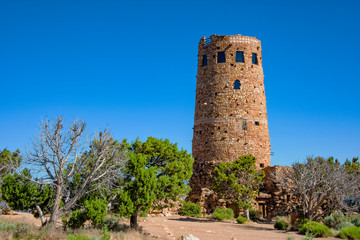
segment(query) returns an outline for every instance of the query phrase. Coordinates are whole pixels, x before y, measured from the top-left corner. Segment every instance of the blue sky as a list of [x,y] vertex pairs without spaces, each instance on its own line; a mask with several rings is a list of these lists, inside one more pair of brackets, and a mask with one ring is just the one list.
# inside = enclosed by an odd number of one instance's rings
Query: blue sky
[[23,150],[37,133],[40,119],[63,115],[68,122],[78,118],[88,122],[88,132],[92,133],[107,127],[112,129],[113,138],[134,140],[137,136],[144,140],[149,136],[168,139],[191,152],[191,146],[196,84],[197,50],[198,42],[202,36],[239,34],[256,37],[262,41],[263,63],[270,135],[273,153],[272,164],[289,165],[296,161],[302,161],[308,156],[333,156],[343,161],[354,156],[360,156],[360,102],[359,98],[360,80],[359,74],[360,36],[360,1],[355,0],[271,1],[114,1],[107,0],[97,1],[56,1],[0,0],[0,149]]

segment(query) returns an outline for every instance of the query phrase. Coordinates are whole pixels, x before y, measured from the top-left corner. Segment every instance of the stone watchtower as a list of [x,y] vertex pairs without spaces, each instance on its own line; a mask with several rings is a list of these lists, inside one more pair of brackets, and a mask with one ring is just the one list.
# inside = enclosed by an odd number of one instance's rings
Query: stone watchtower
[[212,35],[209,40],[204,37],[200,40],[198,51],[198,63],[195,110],[192,150],[192,154],[195,160],[193,170],[193,175],[190,181],[191,191],[189,198],[195,202],[201,202],[207,210],[208,201],[210,196],[206,196],[211,184],[211,173],[214,167],[221,162],[234,161],[241,155],[253,154],[257,160],[256,164],[258,168],[270,167],[270,141],[269,136],[262,64],[261,42],[255,38],[240,35],[226,36]]

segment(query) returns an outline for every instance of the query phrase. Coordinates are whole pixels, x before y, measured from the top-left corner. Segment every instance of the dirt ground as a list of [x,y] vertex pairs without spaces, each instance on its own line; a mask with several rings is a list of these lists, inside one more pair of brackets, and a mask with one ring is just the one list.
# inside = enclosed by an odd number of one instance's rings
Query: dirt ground
[[[151,235],[163,239],[179,239],[180,236],[187,234],[191,234],[202,240],[279,240],[286,240],[287,237],[292,237],[296,240],[301,240],[305,238],[305,236],[293,231],[282,231],[274,229],[273,223],[256,223],[238,224],[235,222],[221,222],[204,219],[200,219],[178,216],[171,216],[167,217],[150,217],[142,219],[139,225],[143,227],[143,229]],[[326,238],[328,240],[335,239],[337,238]],[[322,239],[321,237],[316,239]]]
[[[285,231],[275,230],[272,223],[254,223],[238,224],[235,222],[220,222],[208,219],[199,219],[180,216],[174,216],[162,217],[157,217],[139,218],[139,224],[149,236],[159,239],[177,239],[186,234],[191,234],[200,239],[201,240],[279,240],[285,240],[289,237],[293,237],[294,240],[301,240],[305,238],[305,236],[292,231]],[[40,220],[34,218],[31,214],[23,213],[15,213],[18,215],[0,215],[0,219],[8,219],[15,222],[33,224],[40,227],[41,225]],[[335,238],[325,238],[328,240],[337,239]],[[320,240],[324,238],[316,238]]]

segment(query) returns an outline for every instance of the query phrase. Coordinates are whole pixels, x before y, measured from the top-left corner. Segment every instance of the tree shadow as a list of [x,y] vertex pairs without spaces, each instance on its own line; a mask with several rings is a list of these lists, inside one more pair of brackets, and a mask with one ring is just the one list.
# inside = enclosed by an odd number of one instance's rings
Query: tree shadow
[[213,222],[217,222],[216,220],[210,219],[200,219],[188,217],[184,217],[186,218],[169,218],[168,220],[174,221],[189,222],[201,222],[206,223]]

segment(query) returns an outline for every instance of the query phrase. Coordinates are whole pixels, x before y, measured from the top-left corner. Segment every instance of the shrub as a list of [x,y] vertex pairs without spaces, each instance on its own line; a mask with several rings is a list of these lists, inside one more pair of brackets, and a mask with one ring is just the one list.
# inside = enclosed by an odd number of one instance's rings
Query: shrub
[[355,226],[355,225],[350,222],[346,221],[341,223],[336,226],[337,228],[337,230],[341,230],[341,229],[350,227]]
[[86,217],[86,213],[84,211],[80,210],[76,210],[72,212],[70,217],[66,224],[66,226],[71,227],[69,228],[76,229],[82,227],[87,219]]
[[240,216],[236,218],[237,223],[242,224],[246,222],[247,220],[248,219],[242,216]]
[[30,235],[31,231],[31,226],[28,225],[23,223],[19,223],[21,224],[17,224],[16,228],[13,232],[13,237],[16,239],[23,239],[29,235]]
[[339,230],[345,227],[349,227],[353,225],[349,222],[341,211],[337,210],[338,211],[334,211],[331,215],[324,218],[324,224],[329,227],[334,229]]
[[249,216],[251,220],[257,222],[255,221],[259,221],[262,215],[262,213],[261,212],[254,209],[250,209],[249,212]]
[[306,223],[300,228],[299,229],[301,233],[308,233],[316,235],[313,237],[327,237],[332,236],[332,234],[329,228],[326,226],[317,222],[312,221]]
[[5,223],[1,222],[0,225],[0,231],[3,232],[7,232],[12,230],[16,228],[16,225],[12,223]]
[[104,222],[106,217],[107,203],[107,201],[101,199],[98,199],[94,200],[87,200],[85,201],[85,205],[86,217],[91,220],[92,224],[94,227],[98,226]]
[[344,239],[348,238],[349,239],[359,240],[360,238],[360,228],[355,226],[351,226],[353,227],[349,227],[341,229],[339,236]]
[[107,226],[106,225],[102,227],[101,232],[102,235],[101,240],[109,240],[111,239],[111,235],[108,230]]
[[335,228],[333,227],[337,224],[336,223],[334,216],[331,215],[326,217],[323,219],[324,224],[329,227],[331,228]]
[[350,217],[350,220],[352,224],[358,227],[360,227],[360,217],[355,215],[354,215]]
[[289,224],[287,222],[283,221],[276,221],[274,225],[274,228],[280,230],[287,230],[289,226]]
[[229,208],[224,209],[220,208],[219,208],[215,209],[215,210],[213,214],[213,216],[216,220],[223,221],[225,219],[232,219],[234,216],[233,210]]
[[308,232],[306,232],[304,240],[311,240],[315,238],[315,234]]
[[302,230],[303,225],[309,222],[309,219],[305,218],[297,218],[296,221],[297,225],[297,229],[300,231],[301,228]]
[[183,216],[198,217],[202,216],[201,215],[201,206],[198,204],[194,203],[190,201],[186,202],[184,202],[181,207],[179,211],[179,214]]
[[73,235],[71,234],[67,236],[66,240],[93,240],[90,238],[85,236],[79,235]]

